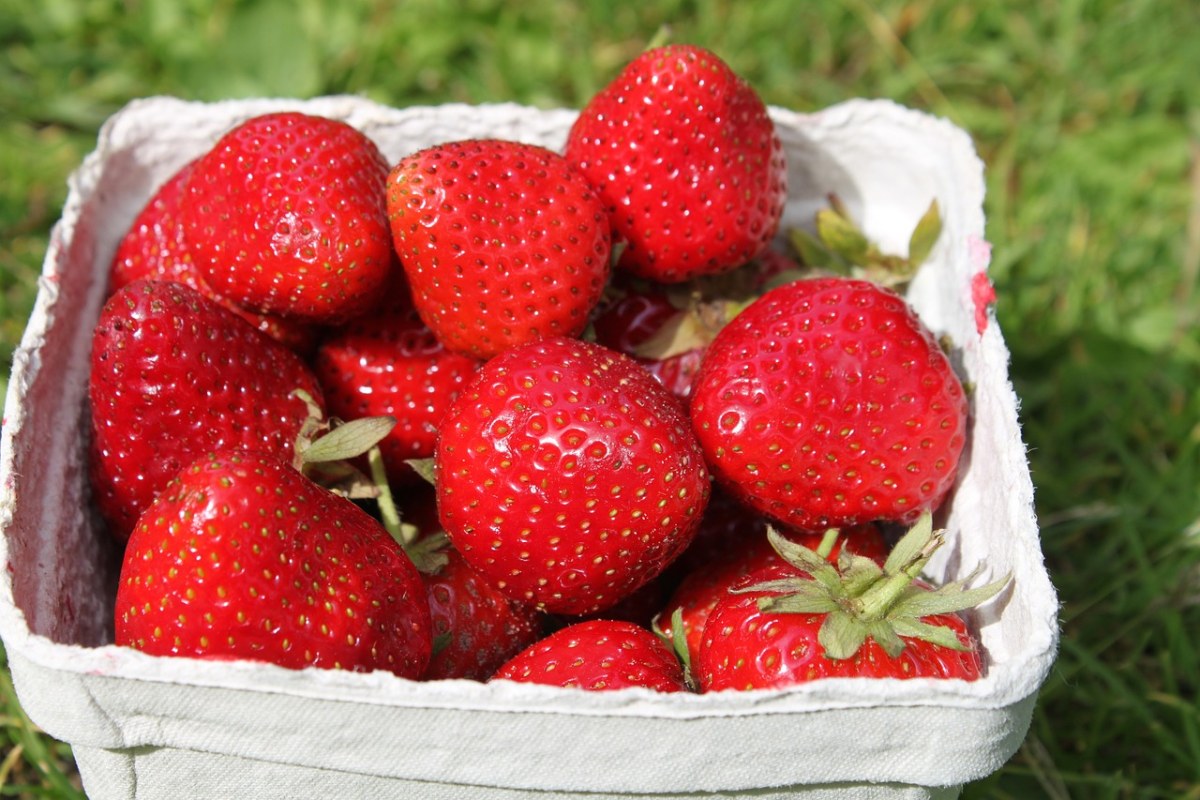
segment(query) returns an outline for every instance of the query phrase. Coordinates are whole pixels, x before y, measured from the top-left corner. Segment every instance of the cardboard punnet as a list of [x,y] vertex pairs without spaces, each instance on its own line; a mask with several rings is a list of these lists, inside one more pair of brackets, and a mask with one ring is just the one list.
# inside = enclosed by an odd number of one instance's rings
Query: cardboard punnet
[[984,235],[983,168],[966,133],[947,122],[885,101],[852,101],[809,115],[771,108],[789,158],[790,199],[783,226],[807,225],[835,191],[885,252],[904,253],[909,232],[934,197],[945,226],[929,261],[909,289],[909,299],[928,326],[952,342],[952,359],[971,391],[971,436],[958,485],[938,519],[949,539],[926,571],[937,581],[962,576],[981,566],[980,584],[1010,571],[1015,579],[1000,597],[969,614],[986,650],[987,674],[979,681],[826,680],[786,690],[678,696],[638,690],[593,693],[514,683],[410,682],[389,674],[280,669],[267,664],[157,658],[111,645],[111,614],[120,553],[95,522],[86,483],[86,380],[91,331],[103,302],[108,267],[120,237],[157,186],[236,123],[267,110],[293,109],[345,119],[372,137],[391,160],[440,141],[488,135],[561,148],[575,112],[508,105],[389,108],[360,98],[341,96],[309,100],[253,100],[203,104],[156,97],[132,103],[105,123],[97,146],[71,178],[69,196],[48,250],[34,310],[14,361],[0,445],[0,627],[20,700],[33,721],[72,747],[91,798],[300,797],[346,796],[451,798],[674,797],[703,792],[777,798],[942,798],[1000,768],[1019,747],[1058,646],[1057,603],[1040,551],[1033,493],[1003,337],[989,309],[976,307],[990,254]]

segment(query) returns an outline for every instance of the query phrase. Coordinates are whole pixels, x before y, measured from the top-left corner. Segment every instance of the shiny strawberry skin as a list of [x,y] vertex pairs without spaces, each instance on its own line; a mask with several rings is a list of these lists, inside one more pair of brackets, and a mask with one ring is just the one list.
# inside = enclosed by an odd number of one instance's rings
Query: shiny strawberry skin
[[492,679],[542,684],[593,691],[604,691],[638,687],[664,692],[688,691],[681,665],[672,652],[655,636],[647,630],[629,622],[606,620],[590,620],[572,625],[555,632],[515,656],[497,671]]
[[[736,546],[727,546],[723,553],[712,553],[709,560],[694,567],[682,579],[656,619],[659,629],[670,638],[674,636],[674,613],[679,610],[689,653],[694,664],[699,655],[705,623],[713,610],[726,596],[731,588],[746,576],[772,566],[785,566],[784,562],[771,545],[766,535],[765,522],[747,520],[742,541]],[[835,562],[843,550],[873,559],[882,565],[887,555],[888,547],[880,530],[874,525],[863,525],[845,531],[828,556],[828,561]],[[789,534],[788,538],[815,551],[821,543],[822,534],[798,532]]]
[[359,671],[388,670],[402,677],[417,678],[426,667],[432,648],[430,615],[422,579],[402,549],[379,523],[349,501],[320,488],[278,457],[235,449],[199,459],[174,478],[142,516],[130,537],[123,562],[115,607],[116,643],[161,656],[260,660],[295,669],[311,666]]
[[190,256],[182,221],[182,212],[186,185],[197,162],[193,161],[184,165],[159,188],[139,213],[119,244],[110,269],[109,295],[135,280],[169,280],[185,284],[243,317],[259,330],[304,355],[311,352],[316,342],[316,332],[312,326],[300,321],[248,310],[218,295],[206,282]]
[[244,319],[182,284],[162,281],[135,281],[113,295],[105,304],[93,335],[89,387],[91,422],[91,478],[95,498],[114,535],[123,540],[159,490],[186,464],[212,450],[237,445],[256,448],[291,459],[296,436],[309,411],[303,401],[288,395],[302,389],[320,404],[323,396],[316,378],[297,354],[251,327]]
[[509,596],[555,614],[584,615],[612,606],[661,572],[690,543],[708,498],[709,479],[681,404],[631,358],[591,343],[557,337],[516,347],[487,362],[444,417],[435,454],[439,511],[447,534],[466,559]]
[[564,153],[580,169],[604,199],[616,239],[626,244],[618,265],[624,269],[661,282],[671,283],[740,266],[768,245],[777,230],[788,191],[784,149],[766,108],[758,94],[713,52],[692,45],[678,44],[649,50],[637,58],[588,102],[571,128]]
[[418,313],[450,350],[485,360],[515,345],[541,338],[580,335],[608,280],[611,239],[603,207],[588,182],[557,153],[532,145],[493,139],[448,142],[410,155],[395,165],[388,176],[387,205],[394,245],[410,285]]
[[[940,614],[923,617],[922,622],[949,628],[967,649],[961,651],[905,637],[905,648],[893,659],[870,636],[852,658],[837,660],[826,657],[817,636],[824,619],[824,614],[770,613],[759,610],[757,601],[770,593],[757,591],[726,595],[709,613],[693,668],[701,691],[776,689],[824,678],[931,678],[973,680],[980,678],[982,668],[978,645],[966,627],[964,620],[956,614]],[[736,585],[745,588],[764,581],[800,574],[785,564],[774,564],[742,578]]]
[[388,163],[370,138],[342,121],[293,112],[280,112],[253,117],[226,133],[197,163],[187,184],[183,218],[186,242],[199,271],[217,293],[246,308],[326,324],[337,324],[372,309],[393,265],[384,199]]
[[745,503],[793,528],[819,530],[879,520],[911,522],[925,509],[937,508],[953,485],[966,436],[967,406],[964,390],[937,341],[901,296],[868,282],[841,278],[797,280],[768,292],[730,321],[710,344],[695,384],[690,410],[694,427],[716,478]]
[[487,680],[501,665],[541,637],[545,620],[542,614],[505,596],[465,562],[455,549],[449,548],[445,551],[448,561],[437,573],[424,576],[427,590],[433,628],[435,652],[423,676],[424,680],[449,679]]
[[344,420],[387,415],[395,416],[397,425],[379,445],[389,480],[401,485],[418,479],[406,460],[433,457],[438,427],[449,406],[473,376],[480,363],[473,358],[448,351],[421,320],[407,299],[390,303],[385,309],[355,320],[330,333],[317,348],[312,366],[324,390],[329,413]]

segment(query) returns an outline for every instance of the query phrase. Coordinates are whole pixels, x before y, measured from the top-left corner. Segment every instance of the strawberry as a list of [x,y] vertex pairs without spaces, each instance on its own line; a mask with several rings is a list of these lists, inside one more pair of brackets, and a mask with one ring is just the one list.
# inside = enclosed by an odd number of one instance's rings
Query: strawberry
[[937,508],[953,485],[966,436],[967,408],[964,390],[937,341],[899,294],[865,281],[842,278],[796,280],[769,291],[729,322],[711,342],[695,384],[690,409],[694,428],[717,479],[750,506],[792,527],[810,530],[850,526],[875,520],[911,522],[925,509]]
[[368,311],[377,301],[393,263],[383,195],[389,165],[371,139],[345,122],[291,111],[254,116],[227,133],[197,162],[186,186],[182,217],[187,246],[203,278],[217,293],[248,309],[298,318],[321,324],[336,324]]
[[174,477],[141,516],[129,540],[121,570],[115,608],[116,642],[153,655],[260,660],[295,669],[311,666],[362,671],[384,669],[406,678],[418,678],[429,660],[432,647],[430,613],[420,576],[397,542],[376,521],[350,501],[322,489],[275,455],[232,449],[202,457]]
[[586,104],[569,132],[564,155],[593,183],[607,208],[615,240],[624,244],[619,267],[659,282],[673,283],[738,267],[766,247],[776,233],[787,196],[787,170],[782,142],[759,94],[714,53],[692,45],[678,44],[650,49],[627,65],[621,73]]
[[315,376],[295,353],[254,329],[245,320],[183,284],[158,281],[135,281],[114,294],[105,304],[93,335],[89,384],[91,419],[91,478],[99,508],[117,538],[124,540],[138,517],[175,473],[200,455],[219,448],[240,445],[291,458],[295,440],[309,414],[308,405],[292,391],[301,390],[317,401],[322,396]]
[[457,678],[484,681],[509,659],[539,639],[542,633],[544,620],[540,613],[505,596],[477,572],[452,547],[444,551],[446,563],[432,574],[424,575],[434,632],[434,654],[423,676],[425,680]]
[[182,283],[237,313],[261,331],[302,354],[308,354],[315,345],[316,335],[313,327],[299,321],[247,310],[228,300],[217,295],[205,281],[191,258],[184,234],[182,215],[185,188],[195,166],[194,160],[182,167],[158,189],[136,218],[120,242],[110,269],[109,295],[136,280],[168,280]]
[[[785,563],[767,537],[765,521],[761,519],[744,524],[750,530],[742,532],[740,546],[728,546],[721,555],[713,554],[709,560],[694,567],[684,576],[657,615],[654,627],[669,639],[674,639],[674,631],[677,624],[682,627],[690,662],[695,662],[700,647],[705,622],[715,607],[743,577]],[[880,563],[886,558],[888,548],[880,530],[874,525],[863,525],[841,533],[825,557],[835,564],[843,551],[870,558]],[[787,536],[790,540],[816,551],[821,550],[823,534],[798,532]]]
[[691,541],[709,495],[709,479],[687,419],[678,401],[633,360],[595,344],[566,338],[551,338],[513,348],[487,362],[444,416],[434,459],[439,511],[446,533],[465,558],[509,596],[552,613],[583,616],[612,606],[661,572]]
[[1008,583],[1008,577],[976,589],[965,589],[965,581],[957,581],[936,589],[915,578],[944,537],[932,529],[931,516],[926,512],[891,552],[882,567],[868,557],[852,556],[831,564],[814,551],[774,535],[772,539],[784,561],[747,575],[711,609],[693,666],[700,691],[778,688],[828,677],[979,679],[983,664],[979,646],[959,612],[990,599]]
[[580,335],[608,280],[611,241],[602,205],[589,183],[558,154],[541,147],[501,140],[470,140],[444,143],[409,155],[394,166],[388,177],[387,206],[395,248],[409,282],[418,313],[448,349],[484,360],[516,345],[539,338]]
[[602,691],[638,687],[664,692],[688,691],[681,664],[661,640],[647,630],[629,622],[606,620],[589,620],[572,625],[555,632],[517,654],[496,672],[493,679],[575,688],[590,691]]
[[407,459],[433,457],[438,424],[448,407],[476,371],[479,362],[470,357],[448,351],[419,318],[401,286],[383,310],[352,321],[328,335],[318,347],[312,366],[323,388],[329,413],[346,420],[372,416],[391,415],[399,422],[379,445],[388,478],[398,484],[411,482],[415,477]]

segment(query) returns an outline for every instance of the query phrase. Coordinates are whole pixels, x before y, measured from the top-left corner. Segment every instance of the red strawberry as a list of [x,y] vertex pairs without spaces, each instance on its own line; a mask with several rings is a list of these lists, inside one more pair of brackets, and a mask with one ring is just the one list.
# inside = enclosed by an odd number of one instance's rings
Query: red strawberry
[[394,416],[399,422],[379,445],[389,479],[400,484],[416,477],[405,460],[432,457],[439,423],[446,410],[478,368],[477,360],[447,350],[419,318],[403,291],[398,290],[392,301],[380,312],[357,319],[329,335],[318,348],[312,366],[324,389],[329,414],[348,420],[371,416]]
[[586,105],[569,133],[565,155],[594,184],[606,205],[616,240],[626,245],[618,263],[622,268],[658,281],[675,282],[738,267],[767,246],[777,230],[787,195],[787,173],[783,146],[761,97],[716,55],[700,47],[679,44],[648,50],[631,63]]
[[341,121],[292,112],[266,114],[246,121],[223,136],[197,163],[187,185],[182,217],[188,249],[204,279],[216,292],[246,308],[328,324],[339,323],[369,310],[377,301],[393,263],[384,202],[387,162],[375,144],[361,132]]
[[247,310],[217,295],[208,285],[193,262],[186,243],[182,220],[185,187],[195,165],[194,160],[184,166],[161,186],[138,215],[118,246],[110,271],[109,286],[110,295],[135,280],[169,280],[184,284],[237,313],[260,330],[300,353],[307,354],[315,346],[316,336],[312,327],[299,321]]
[[191,261],[184,238],[180,216],[184,188],[196,164],[193,160],[182,167],[159,188],[139,213],[118,246],[110,271],[109,294],[136,280],[143,279],[159,279],[174,280],[199,290],[202,280]]
[[595,344],[556,337],[516,347],[487,362],[444,417],[435,455],[439,511],[448,536],[467,560],[509,596],[551,612],[570,615],[589,614],[610,607],[661,572],[690,542],[707,501],[710,484],[698,449],[679,402],[633,360]]
[[[678,610],[691,663],[696,661],[706,620],[719,602],[725,598],[731,588],[748,575],[786,564],[767,538],[765,521],[761,520],[748,521],[739,547],[730,546],[718,557],[715,553],[710,560],[695,567],[685,575],[658,614],[654,627],[670,639],[674,638],[675,615]],[[843,532],[825,558],[834,563],[844,551],[883,563],[888,549],[882,534],[875,525],[863,525]],[[821,546],[823,534],[811,533],[792,533],[787,538],[817,552]]]
[[747,576],[719,601],[708,616],[693,667],[701,691],[778,688],[827,677],[915,678],[920,677],[978,679],[983,666],[979,646],[958,613],[995,595],[1008,582],[1007,578],[976,589],[964,589],[964,582],[954,582],[936,590],[914,578],[941,542],[926,513],[905,538],[898,543],[882,567],[869,559],[856,556],[838,568],[810,550],[775,539],[784,561]]
[[766,293],[726,325],[709,345],[690,403],[693,425],[716,477],[744,502],[792,527],[817,531],[878,520],[911,522],[923,510],[937,507],[953,485],[966,434],[966,402],[963,388],[938,343],[901,296],[866,281],[831,278],[794,281]]
[[91,409],[92,486],[100,509],[118,538],[125,539],[137,518],[171,477],[200,455],[222,447],[245,446],[291,458],[296,437],[310,410],[304,400],[289,395],[300,389],[319,402],[322,395],[315,377],[295,353],[252,328],[245,320],[180,283],[138,280],[114,294],[105,305],[93,335],[89,389]]
[[317,486],[280,458],[250,451],[228,450],[197,460],[172,480],[138,521],[126,548],[116,601],[116,642],[154,655],[261,660],[296,669],[309,666],[365,671],[385,669],[407,678],[419,677],[431,653],[430,613],[420,575],[397,543],[377,522],[351,502]]
[[507,680],[599,691],[639,687],[662,692],[688,691],[681,664],[667,646],[652,633],[629,622],[604,620],[589,620],[561,629],[516,655],[496,672],[493,680]]
[[544,617],[532,608],[518,603],[505,596],[465,562],[452,547],[444,551],[447,562],[433,574],[425,576],[434,634],[434,654],[423,677],[427,680],[457,678],[484,681],[509,659],[541,637]]
[[560,155],[540,147],[503,140],[472,140],[446,143],[413,154],[397,163],[388,177],[387,206],[395,247],[412,289],[415,306],[426,323],[449,349],[483,359],[535,338],[580,335],[609,278],[610,236],[602,205],[589,184]]

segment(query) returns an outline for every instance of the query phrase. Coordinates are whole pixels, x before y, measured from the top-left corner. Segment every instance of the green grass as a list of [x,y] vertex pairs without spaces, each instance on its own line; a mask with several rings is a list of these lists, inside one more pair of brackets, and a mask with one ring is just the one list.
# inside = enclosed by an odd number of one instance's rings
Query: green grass
[[[1043,692],[1026,744],[1002,771],[966,789],[967,798],[1200,798],[1200,644],[1200,319],[1200,49],[1194,46],[1200,7],[1188,0],[1112,0],[975,4],[919,0],[817,2],[599,2],[471,0],[449,11],[445,2],[162,0],[0,0],[0,359],[8,359],[25,322],[48,233],[65,195],[65,176],[92,147],[101,121],[131,98],[162,92],[197,99],[355,92],[392,104],[509,100],[545,106],[580,105],[667,22],[676,39],[701,43],[719,52],[772,103],[810,111],[850,97],[887,97],[946,116],[972,133],[988,168],[987,214],[1000,321],[1013,353],[1012,370],[1035,482],[1047,561],[1063,603],[1062,655]],[[66,748],[32,731],[1,672],[0,796],[78,797]]]

